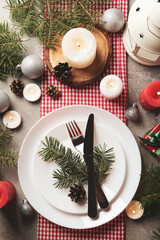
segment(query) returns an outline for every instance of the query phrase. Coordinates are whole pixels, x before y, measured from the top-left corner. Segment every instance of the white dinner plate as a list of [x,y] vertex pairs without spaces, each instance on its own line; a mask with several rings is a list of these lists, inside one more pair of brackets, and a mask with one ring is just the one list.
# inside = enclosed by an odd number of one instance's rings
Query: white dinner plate
[[[23,191],[26,197],[35,210],[50,221],[65,227],[77,229],[84,229],[96,227],[110,221],[123,211],[132,199],[137,189],[140,180],[141,168],[141,159],[139,149],[134,137],[126,125],[114,115],[106,111],[96,107],[76,105],[62,108],[54,111],[41,118],[30,130],[26,136],[22,144],[19,155],[18,168],[18,174],[20,183]],[[121,179],[121,184],[117,185],[119,190],[114,190],[110,197],[110,207],[106,210],[98,209],[98,217],[94,219],[89,218],[85,209],[81,212],[77,212],[77,210],[71,211],[70,208],[62,210],[56,202],[51,202],[50,198],[46,199],[42,190],[37,183],[37,176],[35,172],[35,167],[38,161],[43,161],[40,159],[36,158],[38,149],[40,148],[40,142],[46,135],[57,132],[60,125],[74,119],[81,125],[83,132],[84,130],[84,121],[86,123],[90,113],[93,113],[95,117],[94,122],[98,133],[96,142],[103,142],[104,138],[99,134],[99,130],[103,129],[107,136],[110,132],[112,140],[109,144],[112,144],[120,150],[122,158],[121,163],[124,167],[123,173],[119,174],[118,179]],[[115,179],[114,175],[114,168],[106,181],[110,181],[109,177]],[[104,183],[103,185],[105,192],[109,191],[109,187],[106,187],[108,183]],[[65,200],[63,205],[66,205]],[[43,176],[46,176],[45,172]],[[57,133],[59,137],[58,131]]]
[[[52,205],[58,209],[69,213],[78,214],[86,214],[88,205],[86,200],[83,204],[78,204],[73,201],[68,197],[69,189],[58,189],[53,186],[54,182],[52,175],[53,171],[57,169],[57,165],[54,163],[49,163],[42,160],[38,153],[44,146],[41,141],[34,156],[34,167],[33,165],[34,172],[34,176],[37,187],[44,198]],[[107,149],[114,148],[115,160],[114,164],[112,165],[112,169],[109,176],[107,178],[102,187],[110,203],[117,195],[124,181],[126,172],[126,164],[124,154],[121,147],[119,143],[112,133],[103,127],[99,125],[95,124],[94,129],[94,145],[96,146],[101,145],[102,147],[104,143],[107,144]],[[58,139],[66,148],[71,148],[75,152],[76,152],[71,141],[64,122],[56,126],[46,134],[47,138],[51,136]],[[77,121],[78,125],[84,135],[87,121]],[[45,139],[42,139],[43,142],[46,142]],[[86,190],[87,193],[87,186],[85,186]]]

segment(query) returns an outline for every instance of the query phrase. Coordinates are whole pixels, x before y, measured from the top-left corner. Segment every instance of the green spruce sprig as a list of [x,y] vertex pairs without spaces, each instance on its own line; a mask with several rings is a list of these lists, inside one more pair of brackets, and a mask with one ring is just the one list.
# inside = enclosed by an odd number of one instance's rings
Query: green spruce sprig
[[0,148],[3,148],[5,144],[9,143],[11,141],[12,137],[12,135],[10,131],[9,132],[9,128],[8,130],[4,125],[0,124]]
[[4,165],[5,166],[12,168],[14,165],[16,168],[17,163],[18,153],[13,150],[4,149],[6,150],[4,150],[0,149],[0,163],[3,169]]
[[22,59],[21,54],[23,49],[24,49],[20,35],[14,31],[9,29],[8,23],[0,23],[0,80],[4,81],[7,77],[7,75],[13,75],[18,76],[19,74],[19,70],[17,67],[17,65],[21,63]]
[[42,160],[49,162],[54,162],[59,166],[59,170],[54,171],[53,174],[53,178],[57,179],[57,181],[55,184],[56,187],[61,188],[66,188],[70,186],[75,183],[75,179],[77,179],[79,183],[84,184],[87,178],[87,174],[85,164],[82,160],[79,154],[73,153],[71,149],[69,148],[66,149],[58,140],[52,137],[45,137],[45,142],[43,141],[42,143],[44,146],[41,151],[38,152],[39,156],[41,156]]
[[137,194],[137,198],[139,199],[143,206],[145,211],[144,210],[144,215],[148,216],[159,215],[160,215],[160,166],[157,166],[152,164],[150,168],[143,171],[141,176],[141,180],[136,196]]
[[3,168],[5,166],[12,167],[17,165],[18,153],[14,150],[8,149],[7,150],[6,145],[8,145],[12,139],[12,133],[8,130],[10,129],[5,128],[1,123],[0,125],[0,167]]
[[157,227],[157,231],[153,231],[152,239],[150,240],[160,240],[160,227]]
[[10,11],[10,17],[13,23],[17,30],[19,29],[21,33],[26,33],[26,34],[31,36],[35,30],[39,28],[43,21],[43,11],[42,11],[44,4],[42,4],[46,1],[40,0],[6,0],[7,5],[7,9],[8,7]]
[[105,142],[103,146],[100,145],[96,147],[94,147],[94,153],[95,165],[95,169],[97,176],[98,179],[101,184],[106,178],[109,174],[111,169],[112,169],[112,165],[114,162],[114,150],[113,148],[107,149],[107,144],[106,146]]
[[[65,149],[67,148],[61,144],[58,140],[52,137],[47,138],[46,136],[45,141],[46,142],[42,141],[43,146],[42,150],[38,153],[40,157],[41,157],[43,161],[51,162],[55,162],[58,166],[59,168],[53,172],[53,177],[56,181],[54,185],[58,188],[65,188],[70,187],[70,186],[75,184],[75,183],[83,186],[87,181],[88,177],[86,164],[85,163],[80,154],[75,153],[69,148]],[[101,184],[103,181],[108,175],[111,169],[111,165],[113,164],[114,160],[114,155],[113,150],[112,148],[107,150],[105,143],[103,147],[99,146],[94,148],[94,155],[95,169],[97,176],[100,181]]]
[[7,0],[7,6],[10,10],[10,16],[13,23],[18,28],[21,33],[25,33],[29,35],[34,35],[38,37],[41,43],[50,48],[56,48],[58,44],[59,40],[59,35],[63,35],[69,30],[75,27],[79,26],[83,26],[91,30],[98,22],[99,12],[97,11],[93,11],[92,8],[96,2],[92,0],[76,0],[72,1],[68,0],[65,1],[65,7],[63,10],[62,6],[64,3],[63,1],[51,0]]

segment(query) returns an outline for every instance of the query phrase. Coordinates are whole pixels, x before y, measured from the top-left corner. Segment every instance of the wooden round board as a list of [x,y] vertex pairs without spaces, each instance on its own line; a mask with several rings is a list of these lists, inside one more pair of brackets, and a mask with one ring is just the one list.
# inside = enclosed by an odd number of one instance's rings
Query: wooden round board
[[[96,26],[92,32],[96,39],[97,43],[97,48],[96,57],[93,63],[89,66],[85,68],[81,69],[72,68],[72,75],[69,79],[64,81],[58,80],[59,81],[70,86],[80,86],[91,83],[92,82],[99,79],[108,66],[111,56],[112,51],[111,42],[110,38],[106,30],[105,30],[98,26]],[[61,46],[61,44],[63,37],[64,36],[60,37],[60,42],[59,47],[56,48],[56,50],[51,49],[47,48],[45,50],[45,60],[48,67],[52,75],[54,75],[54,67],[60,62],[64,63],[65,61],[62,51]]]

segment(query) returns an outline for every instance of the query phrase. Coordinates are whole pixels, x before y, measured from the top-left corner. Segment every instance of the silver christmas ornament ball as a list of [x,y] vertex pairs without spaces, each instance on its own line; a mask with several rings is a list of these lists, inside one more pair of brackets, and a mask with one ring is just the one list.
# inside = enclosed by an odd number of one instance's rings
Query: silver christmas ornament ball
[[33,214],[33,210],[32,206],[28,203],[27,199],[24,199],[22,204],[19,209],[19,211],[21,215],[21,216],[26,217],[31,217]]
[[101,21],[102,23],[103,28],[109,32],[117,32],[121,30],[123,28],[125,20],[124,22],[124,16],[122,12],[118,9],[114,8],[111,8],[107,10],[103,13]]
[[44,71],[44,63],[42,59],[38,56],[34,55],[30,55],[26,57],[22,60],[22,61],[21,65],[20,65],[22,73],[27,77],[31,79],[35,79],[41,77]]
[[133,106],[128,108],[127,109],[125,112],[125,117],[126,115],[127,119],[134,121],[136,121],[139,117],[139,111],[136,104],[133,104]]
[[10,105],[10,100],[8,94],[2,90],[0,90],[0,113],[2,113],[6,111]]

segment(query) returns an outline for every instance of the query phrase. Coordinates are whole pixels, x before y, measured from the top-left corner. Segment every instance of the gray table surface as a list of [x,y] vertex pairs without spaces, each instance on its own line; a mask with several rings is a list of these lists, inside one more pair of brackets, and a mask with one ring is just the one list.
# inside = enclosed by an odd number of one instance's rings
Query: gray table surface
[[[19,213],[19,207],[24,199],[24,195],[20,186],[17,173],[17,169],[12,169],[4,168],[3,171],[4,178],[12,182],[16,188],[16,199],[0,210],[0,240],[35,240],[37,233],[37,220],[36,215],[32,220],[28,221],[23,220]],[[149,67],[138,64],[129,57],[127,59],[128,90],[128,106],[130,106],[134,103],[137,103],[140,111],[140,122],[134,122],[128,121],[128,126],[137,140],[137,136],[141,136],[154,125],[157,124],[157,120],[155,112],[148,111],[142,108],[138,101],[139,94],[144,87],[152,81],[160,80],[160,67]],[[10,91],[9,84],[14,79],[10,76],[6,82],[0,82],[0,89],[2,89],[8,93],[10,97],[11,103],[10,109],[18,111],[22,117],[22,123],[19,129],[13,130],[14,137],[10,147],[19,150],[23,140],[28,131],[32,126],[40,117],[40,101],[33,103],[28,102],[23,98],[19,98]],[[126,218],[126,240],[151,240],[152,230],[156,230],[156,228],[160,223],[158,217],[150,217],[148,218],[140,219],[135,221],[128,218]],[[143,167],[149,167],[151,163],[159,164],[156,158],[152,157],[138,142],[141,154]],[[26,42],[27,52],[23,55],[35,54],[41,56],[41,47],[33,37],[30,41]],[[1,22],[4,20],[8,20],[9,13],[8,9],[4,9],[5,4],[5,0],[1,0],[0,7],[0,18]],[[34,82],[24,77],[22,79],[25,83]],[[134,1],[135,0],[129,0],[129,8]],[[0,122],[2,119],[3,114],[0,114]],[[40,81],[36,83],[40,85]]]

